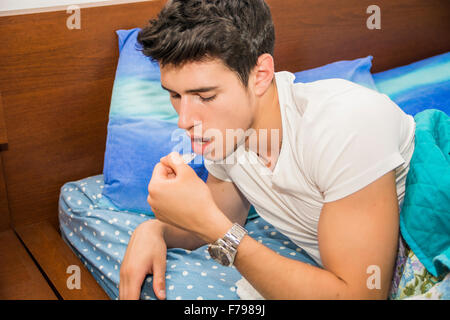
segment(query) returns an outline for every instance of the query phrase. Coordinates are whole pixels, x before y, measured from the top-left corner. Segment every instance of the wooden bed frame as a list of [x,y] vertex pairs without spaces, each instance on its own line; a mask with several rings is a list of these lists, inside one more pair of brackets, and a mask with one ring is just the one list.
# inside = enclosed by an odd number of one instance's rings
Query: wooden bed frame
[[[0,299],[109,299],[104,292],[60,237],[58,223],[58,198],[61,186],[65,183],[102,173],[110,100],[118,56],[116,30],[143,26],[160,11],[164,1],[145,2],[86,8],[81,9],[81,29],[67,29],[66,21],[70,14],[60,11],[0,17],[0,270]],[[372,72],[377,72],[423,59],[450,50],[450,0],[380,0],[376,2],[381,10],[381,29],[368,29],[366,22],[370,15],[366,10],[373,2],[365,0],[266,0],[271,8],[276,30],[275,62],[277,71],[286,70],[294,72],[341,60],[348,60],[370,55],[374,56]],[[66,283],[68,276],[66,270],[69,265],[78,265],[82,270],[81,290],[68,290]]]

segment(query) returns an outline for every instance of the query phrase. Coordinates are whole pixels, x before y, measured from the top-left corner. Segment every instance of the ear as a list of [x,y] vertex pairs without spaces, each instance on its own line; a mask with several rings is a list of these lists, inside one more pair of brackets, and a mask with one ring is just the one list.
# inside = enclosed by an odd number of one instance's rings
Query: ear
[[258,96],[262,96],[269,88],[273,81],[274,75],[274,60],[271,54],[266,53],[259,56],[257,63],[252,72],[251,79],[253,81],[253,85],[254,93]]

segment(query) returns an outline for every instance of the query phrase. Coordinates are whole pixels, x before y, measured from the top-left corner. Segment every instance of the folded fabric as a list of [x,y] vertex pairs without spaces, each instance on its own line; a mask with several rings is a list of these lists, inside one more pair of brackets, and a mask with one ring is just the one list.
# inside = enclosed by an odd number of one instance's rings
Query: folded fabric
[[415,149],[410,164],[410,169],[407,175],[405,196],[400,216],[400,227],[403,238],[429,272],[434,276],[440,276],[450,270],[450,141],[450,118],[442,111],[431,109],[418,113],[414,118],[416,122],[415,143]]
[[427,58],[410,64],[385,71],[373,74],[373,78],[378,91],[387,95],[408,114],[413,115],[426,109],[438,109],[450,115],[450,52]]

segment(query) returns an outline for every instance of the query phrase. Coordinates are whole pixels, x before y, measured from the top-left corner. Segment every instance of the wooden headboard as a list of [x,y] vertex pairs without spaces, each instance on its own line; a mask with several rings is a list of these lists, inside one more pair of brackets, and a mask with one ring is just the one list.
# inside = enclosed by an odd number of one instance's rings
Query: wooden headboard
[[[143,2],[81,9],[81,29],[68,29],[65,23],[70,14],[61,11],[0,17],[0,110],[5,119],[0,119],[0,170],[0,230],[50,219],[56,224],[59,190],[64,183],[102,173],[107,129],[109,106],[118,54],[116,30],[144,26],[150,17],[154,17],[165,1]],[[372,72],[376,72],[409,63],[450,50],[450,0],[382,0],[375,2],[381,10],[381,29],[368,30],[366,22],[370,15],[366,11],[373,1],[359,0],[268,0],[276,27],[275,61],[277,70],[299,71],[343,59],[349,60],[370,55],[374,56]]]

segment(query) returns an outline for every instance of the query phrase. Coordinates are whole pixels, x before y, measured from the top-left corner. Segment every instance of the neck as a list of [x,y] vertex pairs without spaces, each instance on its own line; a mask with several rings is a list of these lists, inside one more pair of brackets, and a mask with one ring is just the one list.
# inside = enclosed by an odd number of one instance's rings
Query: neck
[[254,134],[253,138],[247,137],[245,144],[246,149],[251,150],[265,160],[270,162],[271,157],[277,158],[274,153],[278,154],[280,152],[282,137],[282,124],[278,93],[276,81],[274,80],[271,86],[261,98],[256,109],[255,117],[250,129],[254,129]]

